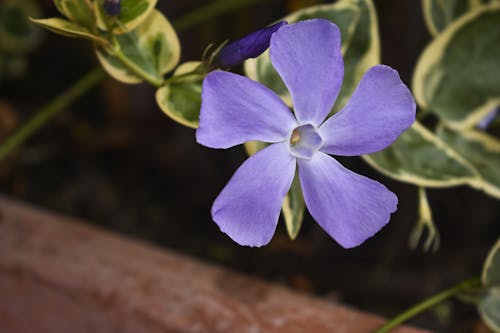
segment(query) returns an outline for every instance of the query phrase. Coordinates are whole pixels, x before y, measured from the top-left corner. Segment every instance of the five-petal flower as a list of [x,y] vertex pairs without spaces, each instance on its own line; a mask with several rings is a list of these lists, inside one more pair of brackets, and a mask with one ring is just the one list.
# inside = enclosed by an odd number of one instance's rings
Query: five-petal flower
[[343,60],[341,54],[340,32],[336,25],[324,19],[314,19],[281,27],[271,38],[270,52],[271,62],[285,83],[293,99],[294,115],[277,95],[266,87],[243,76],[223,71],[215,71],[207,75],[203,83],[200,125],[196,134],[198,143],[213,148],[226,148],[254,140],[271,144],[246,160],[239,168],[212,205],[212,217],[221,229],[240,245],[259,246],[267,244],[274,234],[284,198],[290,187],[297,167],[306,206],[313,217],[327,233],[345,248],[357,246],[373,235],[389,221],[390,216],[397,208],[397,197],[382,184],[348,170],[327,154],[350,156],[373,153],[385,148],[413,123],[415,116],[415,102],[407,87],[402,83],[397,72],[388,66],[380,65],[371,68],[364,76],[346,106],[340,111],[325,121],[337,98],[343,79]]

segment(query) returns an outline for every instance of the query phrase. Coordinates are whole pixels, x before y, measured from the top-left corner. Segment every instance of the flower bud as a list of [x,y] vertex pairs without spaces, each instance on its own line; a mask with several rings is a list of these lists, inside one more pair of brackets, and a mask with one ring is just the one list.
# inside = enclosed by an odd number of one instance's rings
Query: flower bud
[[496,107],[495,108],[491,110],[488,114],[481,119],[477,125],[477,128],[482,130],[486,130],[490,125],[497,117],[499,114],[500,108]]
[[109,16],[116,16],[120,14],[121,8],[121,1],[119,0],[105,0],[103,4],[103,6],[105,13]]
[[260,55],[268,48],[272,34],[288,22],[284,21],[280,21],[280,22],[265,28],[256,31],[223,47],[217,56],[214,63],[215,66],[223,68],[229,68],[237,65],[249,58],[254,58]]

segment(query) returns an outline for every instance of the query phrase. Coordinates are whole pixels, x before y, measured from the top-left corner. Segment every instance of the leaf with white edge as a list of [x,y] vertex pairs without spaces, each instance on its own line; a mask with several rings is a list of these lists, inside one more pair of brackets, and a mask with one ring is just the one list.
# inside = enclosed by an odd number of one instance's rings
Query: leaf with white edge
[[500,333],[500,287],[492,287],[494,288],[489,288],[485,291],[485,295],[481,297],[479,301],[478,308],[481,316],[483,320],[487,325],[493,332]]
[[69,37],[82,38],[90,40],[95,42],[101,45],[108,45],[108,41],[99,36],[93,34],[86,28],[70,21],[64,19],[58,18],[51,18],[47,19],[31,19],[31,21],[51,31],[61,35]]
[[87,28],[94,31],[95,23],[95,18],[93,5],[91,0],[54,0],[54,3],[60,13],[71,21],[77,24]]
[[470,182],[471,186],[485,191],[487,194],[500,199],[500,142],[486,133],[472,130],[457,132],[440,126],[437,131],[438,136],[465,159],[471,165],[479,172],[480,176]]
[[139,37],[139,45],[142,50],[146,50],[152,58],[154,65],[160,74],[163,75],[174,69],[179,62],[181,53],[180,44],[177,34],[173,27],[166,17],[160,12],[155,10],[151,14],[136,30]]
[[296,172],[290,189],[285,198],[283,203],[282,210],[287,230],[289,237],[293,240],[297,237],[302,225],[305,208],[305,203],[302,192],[297,172]]
[[157,0],[121,0],[121,10],[118,16],[109,17],[104,13],[102,5],[104,0],[97,0],[94,5],[95,7],[97,21],[97,25],[100,29],[105,31],[108,30],[108,26],[112,26],[113,33],[120,34],[131,31],[140,25],[143,21],[147,19],[150,13],[152,13],[157,2]]
[[263,142],[257,141],[249,141],[244,144],[245,149],[248,155],[250,156],[256,153],[264,148],[268,146],[268,144]]
[[[168,82],[156,91],[156,101],[163,112],[168,116],[179,123],[192,128],[198,127],[199,115],[201,104],[202,76],[193,74]],[[180,65],[175,72],[173,78],[194,71],[200,64],[200,62],[190,62]]]
[[483,266],[482,275],[481,277],[483,285],[488,287],[495,286],[500,286],[500,239],[498,239],[494,246],[491,248]]
[[348,48],[344,55],[344,78],[342,88],[333,109],[333,113],[339,110],[345,105],[357,86],[359,82],[368,69],[380,63],[380,40],[378,27],[377,14],[374,6],[372,0],[351,0],[350,2],[358,5],[360,9],[360,17],[359,22],[353,35]]
[[427,47],[421,55],[417,64],[413,80],[413,91],[417,102],[422,108],[434,113],[451,128],[462,129],[473,127],[495,107],[500,105],[500,86],[498,79],[500,75],[500,11],[500,3],[493,3],[488,5],[482,5],[462,16],[442,31]]
[[487,325],[495,332],[500,332],[500,238],[490,251],[483,266],[482,275],[482,282],[486,289],[479,302],[478,306],[480,314]]
[[477,171],[461,156],[435,135],[418,122],[415,122],[411,128],[406,131],[390,146],[384,150],[373,154],[362,156],[365,161],[377,170],[389,177],[419,186],[428,187],[449,187],[459,185],[468,184],[478,177]]
[[[350,0],[344,0],[334,4],[320,5],[311,7],[297,11],[282,19],[290,23],[315,18],[322,18],[327,19],[337,24],[341,32],[342,40],[342,52],[345,53],[352,39],[355,30],[360,18],[360,7]],[[284,100],[287,105],[292,106],[291,97],[288,91],[280,77],[270,62],[269,51],[266,51],[260,56],[254,59],[249,59],[244,63],[245,73],[252,79],[260,82],[270,88],[279,95]]]
[[35,17],[40,15],[40,10],[36,2],[29,0],[6,0],[0,3],[0,50],[6,51],[17,54],[29,51],[33,49],[40,43],[41,37],[41,33],[40,29],[29,22],[29,17]]
[[[180,58],[180,46],[177,34],[169,22],[162,13],[158,11],[154,11],[139,27],[129,33],[116,36],[116,39],[121,51],[126,59],[147,75],[157,81],[163,81],[162,76],[174,68],[177,64]],[[122,82],[132,84],[141,82],[142,80],[117,58],[113,52],[105,48],[97,48],[96,51],[98,58],[102,65],[109,74],[116,79]]]
[[467,12],[473,9],[482,3],[478,0],[422,0],[423,14],[426,25],[430,33],[434,36],[436,36],[456,19]]

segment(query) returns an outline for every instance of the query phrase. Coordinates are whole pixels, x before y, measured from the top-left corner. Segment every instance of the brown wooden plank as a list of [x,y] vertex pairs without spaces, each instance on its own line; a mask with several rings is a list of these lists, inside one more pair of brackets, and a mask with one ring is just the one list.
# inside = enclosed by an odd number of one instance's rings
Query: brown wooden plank
[[[204,263],[192,258],[118,236],[73,219],[30,207],[0,196],[0,331],[8,333],[91,333],[157,333],[219,332],[244,333],[362,333],[369,332],[383,321],[378,317],[290,290],[286,288]],[[422,331],[410,328],[400,328],[394,332],[405,333],[417,333]]]

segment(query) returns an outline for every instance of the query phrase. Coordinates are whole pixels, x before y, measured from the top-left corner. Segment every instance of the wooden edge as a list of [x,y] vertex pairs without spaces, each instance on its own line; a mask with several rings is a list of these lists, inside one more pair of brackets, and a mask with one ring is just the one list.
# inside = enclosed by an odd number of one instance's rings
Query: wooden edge
[[[229,271],[165,249],[160,249],[101,230],[77,220],[48,212],[0,196],[0,326],[4,332],[17,333],[117,332],[124,333],[192,333],[198,332],[285,333],[322,332],[363,333],[370,332],[383,322],[381,318],[290,290],[283,287]],[[393,331],[401,333],[423,333],[424,331],[406,327]]]

